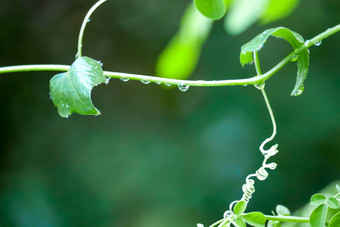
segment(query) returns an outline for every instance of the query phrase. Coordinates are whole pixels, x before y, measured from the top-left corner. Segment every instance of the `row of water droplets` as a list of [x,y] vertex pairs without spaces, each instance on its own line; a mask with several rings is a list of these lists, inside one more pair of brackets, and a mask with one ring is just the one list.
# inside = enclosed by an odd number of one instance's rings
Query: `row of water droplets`
[[[182,83],[180,83],[177,85],[179,90],[183,92],[187,91],[188,90],[190,86],[186,84]],[[146,84],[146,85],[151,83],[151,81],[149,80],[144,79],[140,81],[142,82],[140,83]],[[124,76],[119,79],[124,82],[128,82],[130,79],[126,77],[125,78]],[[165,86],[169,87],[173,84],[168,83],[164,83]],[[161,82],[157,81],[156,80],[155,84],[159,85],[163,84]]]

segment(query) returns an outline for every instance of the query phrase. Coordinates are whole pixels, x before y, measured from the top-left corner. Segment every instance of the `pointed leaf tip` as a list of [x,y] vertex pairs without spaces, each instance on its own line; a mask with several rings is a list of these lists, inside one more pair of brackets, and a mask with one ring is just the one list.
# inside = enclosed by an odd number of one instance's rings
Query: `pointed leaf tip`
[[91,91],[93,87],[106,82],[106,79],[103,73],[100,63],[95,60],[88,57],[80,57],[72,64],[70,68],[67,72],[58,74],[53,77],[50,81],[50,85],[51,97],[54,104],[58,109],[59,115],[63,117],[67,117],[73,113],[76,113],[86,115],[98,115],[100,114],[99,110],[95,108],[92,102],[91,97]]

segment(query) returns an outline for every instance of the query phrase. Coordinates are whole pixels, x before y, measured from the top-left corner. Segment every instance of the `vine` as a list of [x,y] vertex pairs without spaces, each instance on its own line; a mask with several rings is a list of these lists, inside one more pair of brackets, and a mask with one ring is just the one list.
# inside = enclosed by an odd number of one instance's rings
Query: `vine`
[[[295,86],[292,92],[293,96],[301,95],[304,89],[303,83],[307,76],[309,65],[309,52],[308,48],[314,45],[319,46],[322,40],[340,31],[340,24],[330,28],[309,40],[305,41],[299,34],[286,28],[280,27],[266,30],[241,47],[240,60],[242,65],[254,63],[257,75],[244,79],[214,80],[209,81],[199,80],[182,80],[143,75],[107,71],[103,71],[101,62],[82,55],[83,38],[86,26],[92,14],[105,0],[100,0],[90,8],[84,19],[79,33],[77,54],[75,62],[71,65],[39,64],[0,67],[0,74],[19,72],[40,71],[54,71],[61,72],[53,77],[50,82],[50,87],[52,100],[62,117],[67,117],[73,113],[88,115],[97,115],[101,113],[93,106],[91,98],[91,91],[94,86],[108,82],[108,78],[118,78],[123,81],[136,80],[146,84],[153,82],[157,84],[163,83],[168,86],[175,85],[182,91],[187,91],[190,86],[210,87],[219,86],[248,85],[253,85],[261,91],[272,123],[272,134],[261,143],[259,149],[264,157],[261,167],[247,176],[242,187],[243,194],[240,200],[233,201],[229,206],[222,219],[214,223],[209,227],[228,227],[232,225],[243,227],[248,223],[253,226],[263,226],[268,221],[269,226],[277,226],[282,222],[309,223],[313,226],[320,226],[326,223],[331,227],[338,226],[340,218],[340,186],[336,186],[338,193],[328,198],[321,194],[314,195],[311,199],[311,205],[317,205],[309,218],[290,216],[290,211],[281,205],[276,208],[277,215],[265,215],[260,212],[245,213],[246,208],[255,190],[255,178],[263,182],[268,176],[267,169],[275,170],[277,166],[276,162],[267,163],[268,159],[278,153],[278,144],[273,145],[268,149],[263,148],[276,136],[277,129],[274,115],[265,90],[265,81],[274,75],[288,63],[297,61],[297,78]],[[294,50],[270,70],[262,74],[258,52],[270,36],[282,38],[291,44]],[[212,2],[222,7],[220,11],[211,11],[213,8],[204,8],[205,1],[195,0],[195,4],[203,14],[207,14],[216,19],[222,17],[226,11],[224,3],[218,0]],[[330,209],[339,209],[328,221],[326,212]],[[196,225],[200,227],[204,227],[201,223]]]

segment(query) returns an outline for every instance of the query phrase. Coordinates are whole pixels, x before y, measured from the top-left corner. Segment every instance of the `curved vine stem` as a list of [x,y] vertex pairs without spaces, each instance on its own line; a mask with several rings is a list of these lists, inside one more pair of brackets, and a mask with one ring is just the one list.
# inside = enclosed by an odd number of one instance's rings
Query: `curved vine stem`
[[82,42],[84,34],[85,29],[87,24],[88,23],[93,12],[102,4],[108,0],[101,0],[99,1],[93,5],[87,13],[83,21],[80,31],[78,39],[78,48],[77,57],[81,57],[82,55]]
[[[268,79],[281,69],[284,66],[290,62],[298,53],[307,48],[340,31],[340,24],[330,28],[311,39],[306,41],[302,46],[296,49],[287,56],[269,71],[261,75],[257,74],[257,75],[249,78],[243,79],[217,80],[203,81],[205,80],[181,80],[165,78],[136,74],[106,71],[104,73],[105,76],[113,78],[127,79],[141,81],[143,80],[146,81],[171,84],[175,85],[184,84],[190,86],[212,87],[217,86],[249,85],[253,85],[261,83]],[[67,71],[70,66],[66,65],[44,65],[38,64],[40,65],[26,65],[12,66],[0,67],[0,74],[18,72],[41,71]],[[81,30],[81,34],[83,34],[87,20],[92,12],[90,10],[86,17],[87,19],[84,19],[83,25]],[[78,55],[81,56],[81,51],[82,35],[80,35],[78,45]],[[107,0],[102,0],[92,7],[97,7],[101,4]]]

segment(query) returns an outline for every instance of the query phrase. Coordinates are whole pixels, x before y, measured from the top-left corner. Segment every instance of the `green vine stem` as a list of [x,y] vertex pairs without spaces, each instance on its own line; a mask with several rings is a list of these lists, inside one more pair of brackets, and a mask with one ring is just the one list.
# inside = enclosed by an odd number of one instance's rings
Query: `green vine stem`
[[278,216],[264,215],[267,221],[268,220],[284,222],[288,222],[303,223],[310,223],[309,218],[300,217],[292,216]]
[[[257,75],[249,78],[243,79],[219,80],[203,81],[205,80],[181,80],[164,78],[152,76],[125,73],[105,71],[104,75],[108,77],[141,81],[145,81],[170,84],[175,85],[199,86],[204,87],[224,86],[243,85],[252,85],[261,84],[272,76],[293,59],[296,55],[306,48],[308,48],[328,37],[340,31],[340,24],[330,28],[309,40],[308,40],[300,47],[296,49],[287,56],[269,71],[261,75]],[[10,66],[0,67],[0,74],[18,72],[43,71],[67,71],[70,66],[66,65],[54,65],[28,65]],[[80,44],[78,47],[78,55],[81,55],[81,43],[82,35],[80,35]],[[97,4],[104,2],[106,0],[101,0]],[[85,19],[84,23],[88,21]]]
[[78,48],[77,57],[81,57],[82,55],[82,42],[84,34],[85,29],[87,24],[90,20],[90,18],[93,12],[102,4],[108,0],[101,0],[99,1],[93,5],[87,13],[83,21],[80,31],[78,39]]
[[[275,221],[286,222],[303,223],[310,223],[309,218],[300,217],[294,216],[280,216],[264,215],[264,216],[266,219],[266,221]],[[210,227],[215,227],[223,223],[224,220],[225,222],[225,219],[222,219],[218,221],[209,226]]]

